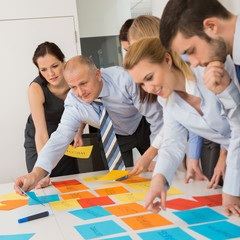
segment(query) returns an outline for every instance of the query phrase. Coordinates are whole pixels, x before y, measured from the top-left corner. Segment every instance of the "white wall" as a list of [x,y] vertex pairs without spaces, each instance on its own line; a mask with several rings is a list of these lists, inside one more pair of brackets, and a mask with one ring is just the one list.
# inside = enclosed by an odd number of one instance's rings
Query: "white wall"
[[229,11],[235,14],[240,14],[240,1],[238,0],[230,0],[232,1],[226,0],[219,0],[219,2],[223,4]]
[[163,11],[168,1],[169,0],[152,0],[152,15],[157,17],[161,18]]
[[[30,112],[27,97],[27,91],[29,83],[37,76],[37,69],[33,64],[31,59],[34,51],[39,43],[46,41],[52,41],[58,44],[65,54],[67,59],[75,55],[80,54],[80,48],[78,27],[78,23],[75,0],[20,0],[1,0],[0,17],[0,28],[1,32],[0,45],[1,58],[0,59],[1,73],[0,104],[1,113],[0,124],[0,149],[1,153],[0,162],[0,183],[9,182],[13,180],[10,178],[15,178],[26,173],[24,147],[23,149],[24,137],[24,130],[27,118]],[[75,30],[77,35],[75,39]]]
[[79,22],[79,32],[81,33],[81,37],[91,37],[106,36],[110,36],[119,35],[119,32],[122,25],[127,19],[131,18],[130,5],[130,0],[77,0],[77,7]]

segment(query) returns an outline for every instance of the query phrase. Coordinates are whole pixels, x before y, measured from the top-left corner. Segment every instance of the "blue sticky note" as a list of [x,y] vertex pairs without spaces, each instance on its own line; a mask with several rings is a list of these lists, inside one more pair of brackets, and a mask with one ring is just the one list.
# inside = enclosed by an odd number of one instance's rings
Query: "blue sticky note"
[[35,233],[30,233],[32,234],[22,234],[6,235],[0,235],[0,240],[29,240],[33,235],[34,237]]
[[83,225],[75,226],[74,227],[84,239],[89,239],[106,236],[119,233],[126,232],[126,230],[125,230],[113,221],[111,220],[107,221],[106,221],[88,224]]
[[73,214],[75,216],[80,218],[84,220],[87,220],[102,217],[110,215],[112,215],[113,214],[109,212],[100,206],[94,206],[96,207],[92,207],[78,210],[70,211],[69,213]]
[[180,218],[188,224],[195,224],[208,222],[212,221],[216,221],[228,219],[228,218],[207,207],[203,208],[202,208],[187,210],[183,211],[173,212],[173,214],[174,214]]
[[131,240],[133,239],[129,236],[123,236],[119,237],[115,237],[113,238],[101,239],[104,240]]
[[38,202],[40,201],[42,203],[47,203],[51,202],[58,201],[60,200],[58,195],[56,194],[54,195],[39,196],[38,199],[39,201],[36,201],[35,199],[31,198],[29,200],[29,205],[34,205],[41,204]]
[[44,206],[45,206],[38,198],[34,192],[25,192],[21,187],[17,185],[17,186],[20,190],[20,191],[28,196],[40,204]]
[[44,206],[45,206],[39,199],[34,192],[25,192],[26,195],[30,197],[30,199],[31,199],[38,203],[39,204],[43,205]]
[[221,222],[217,222],[205,224],[190,227],[188,228],[210,239],[215,240],[222,240],[235,238],[240,237],[240,227],[226,221],[219,221]]
[[164,240],[169,239],[180,240],[184,239],[185,240],[192,240],[196,239],[192,237],[181,229],[177,227],[178,228],[173,228],[160,230],[147,232],[139,233],[137,234],[144,240],[150,240],[148,239],[155,240]]

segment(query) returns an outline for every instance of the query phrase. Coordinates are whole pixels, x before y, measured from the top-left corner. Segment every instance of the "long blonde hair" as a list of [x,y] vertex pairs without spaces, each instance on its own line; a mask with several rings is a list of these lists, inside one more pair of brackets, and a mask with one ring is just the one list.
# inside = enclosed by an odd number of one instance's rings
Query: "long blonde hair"
[[154,16],[148,15],[141,15],[134,19],[134,20],[128,32],[128,41],[134,40],[136,41],[144,37],[155,37],[159,36],[160,20],[159,18]]
[[[123,66],[126,70],[130,70],[141,61],[144,60],[149,60],[150,63],[159,64],[163,63],[165,56],[166,53],[169,53],[172,59],[172,66],[177,69],[181,71],[188,80],[194,80],[194,77],[188,64],[184,61],[182,59],[179,54],[174,51],[168,51],[164,48],[159,39],[160,38],[153,37],[155,38],[146,37],[148,38],[143,38],[138,41],[131,46],[129,50],[126,54],[123,62]],[[140,96],[141,103],[142,102],[146,101],[146,96]]]

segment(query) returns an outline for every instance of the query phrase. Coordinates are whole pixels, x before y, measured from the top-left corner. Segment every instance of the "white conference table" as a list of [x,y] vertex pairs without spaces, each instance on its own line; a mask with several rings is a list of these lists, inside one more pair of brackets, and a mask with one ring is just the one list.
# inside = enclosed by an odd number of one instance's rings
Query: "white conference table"
[[[1,235],[36,233],[30,240],[74,240],[85,239],[75,230],[74,226],[85,224],[86,221],[80,219],[67,212],[79,209],[82,207],[56,211],[48,204],[45,204],[46,207],[39,205],[33,205],[31,206],[27,205],[10,211],[0,211],[0,235]],[[192,231],[186,227],[190,226],[172,213],[174,210],[168,208],[167,211],[161,211],[160,214],[175,224],[173,225],[152,228],[144,230],[134,231],[119,218],[113,215],[104,217],[100,219],[88,220],[87,223],[108,220],[113,220],[126,230],[128,235],[135,240],[142,239],[136,234],[140,232],[150,231],[175,227],[179,227],[190,235],[196,239],[200,239],[203,240],[207,238]],[[207,182],[192,182],[188,184],[184,184],[185,172],[177,170],[172,186],[186,193],[184,194],[171,196],[167,196],[167,200],[178,198],[192,199],[191,196],[200,196],[217,194],[221,193],[221,188],[213,190],[211,189],[206,189]],[[90,188],[88,191],[94,193],[93,189],[103,188],[102,187],[103,182],[92,182],[86,183],[80,178],[90,176],[106,174],[108,171],[101,171],[97,172],[93,172],[52,178],[51,181],[59,181],[72,179],[76,179]],[[40,212],[48,210],[51,216],[19,224],[17,219]],[[38,196],[56,194],[61,194],[54,186],[50,185],[49,187],[35,191]],[[6,184],[0,184],[0,195],[14,192],[13,187],[13,183]],[[240,219],[231,215],[227,221],[240,226]],[[93,239],[103,239],[126,235],[126,232],[105,237],[95,238]],[[151,178],[152,174],[153,173],[147,172],[139,175],[143,177]],[[134,191],[126,185],[119,182],[119,186],[123,186],[132,193]],[[222,214],[223,214],[222,207],[213,207],[214,210]],[[137,203],[144,205],[144,201]],[[117,205],[116,199],[114,199]]]

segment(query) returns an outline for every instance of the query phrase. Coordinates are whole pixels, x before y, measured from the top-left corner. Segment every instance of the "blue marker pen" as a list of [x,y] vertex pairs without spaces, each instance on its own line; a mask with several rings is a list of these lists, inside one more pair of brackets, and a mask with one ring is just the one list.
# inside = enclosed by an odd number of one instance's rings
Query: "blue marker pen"
[[47,211],[33,215],[23,218],[22,218],[18,220],[18,223],[21,223],[37,219],[42,218],[48,216],[49,216],[49,212]]

